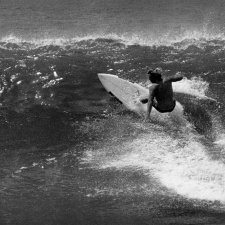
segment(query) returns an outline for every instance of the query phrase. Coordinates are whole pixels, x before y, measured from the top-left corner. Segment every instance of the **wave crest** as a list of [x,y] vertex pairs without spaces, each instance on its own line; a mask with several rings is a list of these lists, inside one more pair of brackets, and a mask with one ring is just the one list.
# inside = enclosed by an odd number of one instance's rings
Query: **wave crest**
[[152,34],[155,32],[149,31],[137,33],[123,33],[119,34],[113,33],[96,33],[85,35],[80,35],[72,37],[56,37],[58,38],[53,37],[43,38],[35,39],[37,38],[29,39],[19,37],[13,34],[7,35],[1,38],[0,42],[12,43],[19,44],[24,43],[28,43],[32,45],[41,46],[51,45],[64,46],[73,44],[82,41],[101,39],[111,39],[126,45],[156,46],[173,46],[181,48],[186,48],[191,45],[195,45],[200,47],[203,45],[217,45],[219,44],[225,46],[225,34],[221,33],[211,33],[204,31],[192,31],[186,31],[177,33],[172,31],[162,34]]

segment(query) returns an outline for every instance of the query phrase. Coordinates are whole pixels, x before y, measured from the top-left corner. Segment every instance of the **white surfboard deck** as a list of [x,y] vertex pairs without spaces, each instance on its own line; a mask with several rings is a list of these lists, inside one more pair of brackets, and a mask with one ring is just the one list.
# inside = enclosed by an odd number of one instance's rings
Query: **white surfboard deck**
[[136,83],[133,83],[126,80],[122,79],[115,75],[102,73],[99,73],[98,76],[102,84],[106,90],[110,93],[110,92],[124,104],[126,108],[141,115],[142,115],[146,114],[147,110],[147,104],[144,104],[139,100],[141,96],[148,96],[149,91],[148,90],[148,89]]

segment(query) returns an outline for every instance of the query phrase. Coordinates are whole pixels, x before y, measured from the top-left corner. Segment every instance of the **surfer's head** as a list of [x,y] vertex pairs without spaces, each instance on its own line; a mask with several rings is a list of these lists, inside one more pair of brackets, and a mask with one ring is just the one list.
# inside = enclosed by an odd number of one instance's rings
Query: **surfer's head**
[[161,76],[162,69],[160,68],[155,68],[157,69],[152,70],[154,69],[151,69],[148,71],[149,79],[152,83],[157,83],[162,81],[163,80],[162,78],[162,74]]

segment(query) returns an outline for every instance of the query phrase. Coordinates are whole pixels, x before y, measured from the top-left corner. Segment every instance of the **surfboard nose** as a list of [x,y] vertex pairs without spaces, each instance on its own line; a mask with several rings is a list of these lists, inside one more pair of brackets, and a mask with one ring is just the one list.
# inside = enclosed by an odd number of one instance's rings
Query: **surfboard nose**
[[99,78],[99,79],[106,78],[106,77],[111,78],[109,77],[114,77],[118,78],[118,76],[116,75],[104,73],[99,73],[97,74]]
[[101,81],[103,77],[104,77],[105,73],[98,73],[98,77]]
[[99,78],[103,76],[103,73],[99,73],[97,74]]

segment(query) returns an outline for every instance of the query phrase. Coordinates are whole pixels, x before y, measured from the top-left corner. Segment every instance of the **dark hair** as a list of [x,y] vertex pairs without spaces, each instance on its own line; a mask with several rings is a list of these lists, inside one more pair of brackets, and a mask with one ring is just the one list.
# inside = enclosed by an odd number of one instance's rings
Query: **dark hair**
[[149,76],[149,80],[153,83],[156,83],[162,81],[162,75],[159,73],[152,71],[154,70],[149,70],[148,72]]

